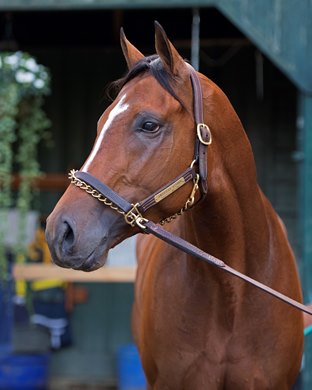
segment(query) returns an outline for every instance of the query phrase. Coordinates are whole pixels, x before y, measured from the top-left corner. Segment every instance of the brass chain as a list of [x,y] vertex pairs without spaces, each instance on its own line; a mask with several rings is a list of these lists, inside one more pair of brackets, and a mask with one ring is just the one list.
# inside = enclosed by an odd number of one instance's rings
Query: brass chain
[[194,183],[192,191],[190,195],[185,204],[179,211],[172,215],[163,219],[159,222],[162,226],[167,223],[169,223],[176,219],[178,217],[182,215],[183,215],[184,212],[192,208],[194,204],[195,200],[195,194],[198,189],[199,176],[197,173],[196,176],[194,180]]
[[121,215],[125,216],[126,214],[123,210],[119,209],[116,205],[105,197],[99,192],[91,186],[76,177],[75,173],[78,171],[72,169],[69,173],[69,178],[70,182],[79,188],[83,190],[102,203],[121,214]]

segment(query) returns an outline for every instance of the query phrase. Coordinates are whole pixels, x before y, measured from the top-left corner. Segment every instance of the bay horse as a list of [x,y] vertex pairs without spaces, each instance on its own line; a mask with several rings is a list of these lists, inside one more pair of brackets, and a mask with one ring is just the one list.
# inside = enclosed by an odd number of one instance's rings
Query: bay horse
[[[207,134],[212,142],[206,142],[194,124],[194,87],[191,79],[195,72],[181,57],[161,26],[155,22],[155,55],[146,57],[130,43],[121,30],[121,46],[130,72],[119,82],[119,91],[116,98],[98,120],[96,142],[80,171],[91,174],[130,202],[147,197],[176,177],[189,166],[201,174],[196,176],[197,182],[191,179],[172,191],[146,211],[146,218],[154,222],[167,221],[166,229],[202,249],[225,261],[238,270],[297,300],[302,300],[301,289],[294,257],[281,221],[257,184],[255,163],[251,147],[242,125],[227,97],[213,82],[200,73],[195,73],[202,90],[203,113]],[[303,345],[303,317],[301,312],[290,307],[240,280],[171,247],[151,235],[138,235],[137,246],[138,263],[132,321],[134,337],[139,349],[149,389],[160,390],[265,390],[286,390],[292,386],[300,368]],[[91,271],[104,265],[110,248],[141,230],[126,223],[123,216],[110,207],[105,206],[75,186],[70,185],[48,218],[46,235],[54,262],[63,267]],[[195,140],[199,138],[201,144],[207,145],[201,156],[201,164],[209,164],[205,173],[194,155]],[[194,207],[185,207],[192,191]]]

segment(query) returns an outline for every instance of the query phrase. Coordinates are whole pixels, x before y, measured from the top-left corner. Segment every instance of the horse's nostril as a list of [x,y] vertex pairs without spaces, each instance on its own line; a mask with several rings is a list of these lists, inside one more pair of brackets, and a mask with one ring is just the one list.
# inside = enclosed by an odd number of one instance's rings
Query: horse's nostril
[[64,230],[63,235],[62,246],[63,252],[67,252],[67,253],[71,251],[73,247],[75,235],[73,230],[68,222],[64,221]]

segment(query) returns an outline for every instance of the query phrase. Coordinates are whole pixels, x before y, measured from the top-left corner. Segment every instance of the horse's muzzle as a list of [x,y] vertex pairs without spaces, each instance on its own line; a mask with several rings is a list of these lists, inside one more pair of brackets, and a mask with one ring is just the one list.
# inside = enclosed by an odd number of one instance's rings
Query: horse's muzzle
[[108,251],[112,245],[112,240],[108,239],[108,229],[105,224],[98,221],[93,221],[92,228],[89,221],[78,221],[75,216],[68,213],[53,212],[47,220],[46,237],[53,261],[58,265],[62,267],[86,271],[92,271],[104,265],[106,261]]

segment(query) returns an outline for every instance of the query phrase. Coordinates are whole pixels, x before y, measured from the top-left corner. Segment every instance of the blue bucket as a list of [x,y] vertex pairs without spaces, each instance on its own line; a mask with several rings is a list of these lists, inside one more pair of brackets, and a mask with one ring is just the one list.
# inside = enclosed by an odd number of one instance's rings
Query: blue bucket
[[0,357],[0,390],[43,390],[47,388],[48,380],[49,356],[48,354],[13,354]]
[[137,349],[134,344],[130,344],[124,346],[119,349],[118,354],[117,360],[118,376],[118,390],[146,390],[146,380],[143,369],[141,363],[139,354]]
[[0,280],[0,311],[1,315],[0,326],[0,353],[8,353],[11,349],[12,338],[13,318],[13,284],[12,279],[10,276],[5,280]]

